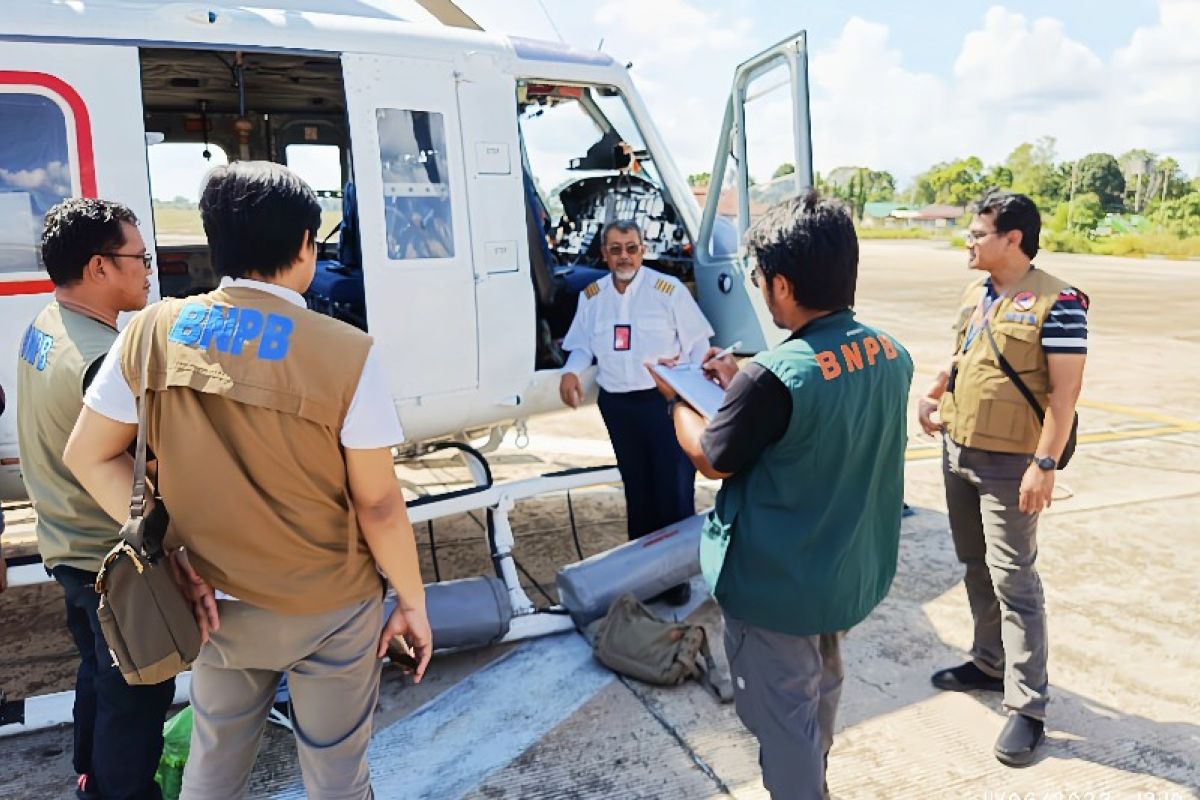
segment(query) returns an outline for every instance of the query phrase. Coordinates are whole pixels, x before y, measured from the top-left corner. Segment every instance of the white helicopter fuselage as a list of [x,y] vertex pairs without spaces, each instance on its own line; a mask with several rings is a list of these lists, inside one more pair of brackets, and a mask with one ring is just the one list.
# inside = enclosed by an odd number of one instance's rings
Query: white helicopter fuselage
[[[0,33],[0,347],[0,388],[7,391],[7,411],[0,416],[0,497],[22,497],[15,417],[16,351],[25,328],[53,293],[37,253],[37,238],[47,206],[66,196],[93,196],[122,202],[135,212],[158,266],[152,280],[152,299],[201,290],[215,283],[203,243],[181,246],[156,227],[147,149],[159,141],[220,143],[230,157],[282,160],[292,144],[326,144],[339,146],[343,180],[354,182],[361,263],[353,268],[331,261],[335,275],[352,275],[363,297],[355,313],[380,348],[406,435],[413,442],[465,436],[560,408],[557,368],[539,348],[539,335],[556,338],[544,318],[563,293],[538,294],[539,277],[562,283],[594,244],[595,229],[622,207],[597,195],[588,208],[556,227],[541,210],[535,224],[520,113],[603,96],[621,98],[641,142],[630,163],[611,163],[609,187],[656,228],[647,256],[675,266],[715,327],[717,344],[741,340],[749,353],[767,345],[771,323],[728,243],[730,223],[716,218],[717,183],[703,211],[655,127],[625,68],[606,54],[471,30],[415,24],[347,2],[263,2],[277,9],[255,9],[227,2],[167,4],[110,0],[6,3]],[[713,175],[723,174],[736,123],[736,102],[731,101]],[[805,116],[796,186],[811,182]],[[627,190],[642,164],[652,165],[654,183]],[[781,44],[776,56],[802,52],[803,36]],[[546,240],[556,243],[550,265],[537,251]],[[725,225],[724,246],[712,236]],[[568,238],[579,246],[564,258]]]

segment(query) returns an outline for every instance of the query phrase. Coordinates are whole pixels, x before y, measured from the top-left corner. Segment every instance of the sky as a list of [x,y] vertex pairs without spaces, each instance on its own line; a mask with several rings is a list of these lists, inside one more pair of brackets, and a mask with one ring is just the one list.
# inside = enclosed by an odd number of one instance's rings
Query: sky
[[[581,49],[601,48],[631,66],[632,78],[683,173],[710,171],[734,68],[741,61],[797,30],[808,31],[814,167],[823,174],[838,166],[861,166],[892,171],[901,186],[934,163],[977,154],[987,164],[999,162],[1020,143],[1054,136],[1058,159],[1074,159],[1098,150],[1116,155],[1138,146],[1177,159],[1186,173],[1200,175],[1200,0],[1128,0],[1103,4],[1090,0],[1026,0],[899,3],[882,0],[756,0],[749,2],[702,0],[459,0],[459,5],[489,31],[565,42]],[[772,168],[787,157],[790,138],[782,90],[760,100],[748,116],[751,172]],[[158,158],[159,169],[176,169],[178,158]],[[390,0],[363,0],[385,7]]]

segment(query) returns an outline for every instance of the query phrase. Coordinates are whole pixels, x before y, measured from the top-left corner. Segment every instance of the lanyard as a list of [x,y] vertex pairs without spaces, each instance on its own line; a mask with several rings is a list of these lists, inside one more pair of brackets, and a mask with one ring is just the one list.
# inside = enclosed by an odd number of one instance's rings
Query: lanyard
[[988,291],[985,289],[972,315],[963,343],[962,352],[966,352],[987,323],[995,306],[1005,296],[1002,292],[987,302]]

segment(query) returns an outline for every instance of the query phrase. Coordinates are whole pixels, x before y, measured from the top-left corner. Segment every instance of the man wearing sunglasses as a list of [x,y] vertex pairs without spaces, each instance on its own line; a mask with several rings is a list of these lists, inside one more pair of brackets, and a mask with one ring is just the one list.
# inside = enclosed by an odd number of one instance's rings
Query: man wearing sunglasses
[[132,211],[116,202],[77,197],[54,206],[46,214],[41,245],[42,260],[54,286],[54,297],[27,328],[18,351],[18,434],[23,480],[37,511],[37,539],[44,566],[65,590],[66,622],[81,657],[75,686],[73,763],[79,778],[77,793],[80,798],[159,798],[154,776],[162,750],[162,724],[174,692],[174,681],[152,686],[129,686],[113,663],[97,619],[96,575],[107,552],[118,542],[119,527],[80,484],[62,460],[65,445],[82,407],[83,395],[116,337],[118,314],[143,308],[149,295],[151,260]]
[[[602,253],[611,274],[585,288],[563,346],[570,354],[560,380],[560,395],[565,405],[575,408],[583,402],[583,392],[579,374],[595,360],[598,364],[599,408],[611,438],[624,486],[629,539],[635,539],[694,514],[694,468],[676,442],[666,405],[644,365],[664,359],[679,359],[698,363],[708,347],[713,330],[690,293],[678,279],[643,266],[645,249],[640,229],[633,221],[617,221],[606,226],[601,237]],[[690,594],[686,583],[665,592],[663,599],[676,604],[685,604]]]

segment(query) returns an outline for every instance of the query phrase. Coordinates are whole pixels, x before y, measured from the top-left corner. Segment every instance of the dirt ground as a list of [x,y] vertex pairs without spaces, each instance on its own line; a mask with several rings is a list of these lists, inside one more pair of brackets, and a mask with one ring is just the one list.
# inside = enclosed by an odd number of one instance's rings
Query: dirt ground
[[[905,521],[897,579],[888,600],[845,641],[847,680],[828,778],[836,797],[1020,797],[1200,798],[1200,583],[1200,341],[1194,305],[1200,294],[1200,263],[1047,255],[1037,263],[1091,295],[1089,359],[1081,405],[1081,446],[1070,469],[1060,474],[1055,503],[1041,520],[1039,567],[1047,591],[1053,699],[1045,755],[1026,771],[1007,770],[989,752],[1003,719],[993,697],[937,693],[927,682],[932,670],[956,663],[969,645],[970,620],[947,530],[936,441],[913,430],[910,436],[906,495],[918,514]],[[728,706],[717,706],[695,685],[672,691],[612,682],[508,765],[488,775],[469,796],[495,798],[560,797],[763,797],[753,742]],[[963,252],[927,242],[864,241],[858,298],[859,315],[904,343],[916,359],[915,398],[949,352],[955,305],[968,276]],[[0,598],[0,689],[16,697],[71,688],[72,650],[62,630],[59,591],[51,584],[10,591]],[[612,461],[602,424],[594,408],[532,420],[529,449],[517,450],[509,439],[491,461],[499,480]],[[551,597],[557,566],[578,559],[564,495],[523,502],[513,514],[518,560]],[[51,731],[0,740],[0,797],[50,797],[70,779],[68,732]],[[406,690],[386,676],[379,728],[386,727],[504,657],[508,646],[440,659],[431,682]],[[465,516],[434,523],[438,573],[442,579],[485,573],[489,568],[481,518]],[[623,540],[623,503],[618,486],[576,491],[571,499],[584,556]],[[272,730],[260,759],[255,796],[266,796],[295,776],[294,750],[285,734]],[[430,490],[465,482],[467,473],[451,459],[431,457],[401,475]],[[31,531],[27,509],[9,508],[5,552],[27,546]],[[418,526],[423,573],[435,577],[428,529]],[[697,502],[707,503],[715,486],[701,482]],[[547,601],[527,582],[534,601]]]

